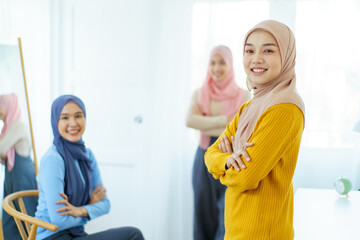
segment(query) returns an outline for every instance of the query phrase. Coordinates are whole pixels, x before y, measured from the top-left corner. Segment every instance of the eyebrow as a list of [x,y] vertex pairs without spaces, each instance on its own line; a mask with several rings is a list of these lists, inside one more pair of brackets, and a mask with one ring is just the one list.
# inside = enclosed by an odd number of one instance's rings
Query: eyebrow
[[[74,113],[74,115],[79,114],[83,114],[83,112],[81,111],[77,111],[79,112]],[[65,115],[70,115],[70,113],[61,113],[60,116]]]
[[[265,43],[261,45],[264,46],[273,46],[277,47],[277,45],[273,43]],[[244,45],[249,46],[253,46],[253,44],[251,43],[247,43]]]

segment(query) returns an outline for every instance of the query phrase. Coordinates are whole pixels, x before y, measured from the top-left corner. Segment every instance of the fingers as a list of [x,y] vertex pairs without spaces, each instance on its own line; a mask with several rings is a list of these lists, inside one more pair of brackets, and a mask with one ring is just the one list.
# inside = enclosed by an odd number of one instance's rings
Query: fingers
[[70,205],[68,201],[68,199],[67,195],[61,192],[60,193],[60,194],[64,199],[56,201],[55,200],[55,204],[65,204],[66,206]]
[[96,197],[100,198],[104,198],[106,195],[106,190],[105,189],[101,189],[100,191],[96,193]]
[[102,189],[97,193],[97,196],[101,201],[104,197],[105,199],[106,193],[106,189],[104,189],[106,188]]
[[[234,156],[235,162],[236,160],[237,165],[244,169],[246,168],[246,167],[241,158],[239,155],[233,154]],[[239,172],[240,170],[239,168],[239,170],[237,169]]]
[[56,204],[63,204],[67,205],[70,203],[66,200],[59,200],[54,203]]
[[69,210],[68,209],[68,207],[63,207],[58,209],[57,208],[56,212],[61,212]]
[[[227,151],[227,149],[225,141],[226,135],[223,135],[224,136],[220,138],[220,141],[219,148],[222,152],[226,153]],[[225,136],[225,138],[223,137]]]
[[230,168],[232,166],[238,171],[242,170],[239,168],[241,168],[245,169],[246,167],[239,155],[235,154],[232,154],[229,158],[227,162],[227,167]]
[[[233,153],[233,150],[232,145],[229,140],[227,136],[225,135],[223,135],[220,139],[219,149],[223,152],[228,153]],[[233,139],[233,137],[230,138]]]
[[68,199],[67,195],[61,192],[60,191],[60,195],[66,200],[68,200]]
[[246,142],[244,145],[244,147],[245,149],[254,145],[254,144],[250,142]]
[[93,194],[97,196],[98,196],[102,195],[106,193],[106,189],[104,188],[99,190],[95,193]]
[[100,192],[102,185],[103,187],[103,184],[99,184],[93,191],[93,194],[96,194],[99,190]]
[[254,144],[250,142],[247,142],[243,145],[245,146],[241,149],[243,150],[240,150],[240,155],[241,155],[246,159],[244,160],[249,161],[251,160],[249,155],[248,154],[246,150],[248,147],[252,147]]
[[[250,142],[246,142],[243,147],[243,148],[238,151],[237,152],[232,154],[228,159],[227,163],[226,164],[228,168],[233,167],[238,171],[239,171],[242,169],[240,168],[245,169],[246,167],[241,157],[242,155],[247,162],[248,162],[251,160],[249,155],[246,150],[246,148],[251,147],[254,145],[254,144]],[[226,137],[220,139],[221,141],[222,148],[226,148],[228,151],[228,149],[230,146],[231,148],[230,143],[225,135],[224,136]],[[234,138],[232,135],[231,138],[232,144],[234,144]],[[226,146],[226,141],[228,142],[229,146]]]
[[228,153],[232,153],[232,148],[228,139],[226,135],[223,135],[224,142],[225,144],[226,150]]
[[223,139],[221,138],[220,137],[220,142],[219,146],[218,146],[220,151],[225,152],[226,151],[223,143]]
[[231,156],[230,156],[227,162],[227,167],[229,168],[233,167],[238,171],[240,171],[240,168],[237,163],[235,159]]
[[242,151],[241,149],[241,154],[245,159],[245,160],[249,162],[251,160],[250,157],[245,149],[243,149]]

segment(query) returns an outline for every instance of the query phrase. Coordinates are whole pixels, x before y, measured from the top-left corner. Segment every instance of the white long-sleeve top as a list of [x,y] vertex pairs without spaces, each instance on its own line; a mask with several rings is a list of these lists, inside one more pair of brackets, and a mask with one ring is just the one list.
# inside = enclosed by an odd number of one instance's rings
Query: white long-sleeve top
[[24,157],[25,157],[29,156],[30,152],[31,143],[29,137],[28,129],[24,122],[20,121],[16,121],[9,127],[5,135],[0,141],[0,157],[4,156],[10,148],[14,146],[17,153],[18,154]]
[[[210,100],[210,116],[199,115],[193,113],[193,107],[198,105],[198,96],[199,88],[193,94],[191,99],[190,106],[187,113],[186,119],[186,123],[187,127],[193,128],[202,131],[205,135],[209,136],[218,137],[224,130],[228,123],[228,119],[227,116],[221,115],[221,101]],[[248,101],[250,98],[250,93],[248,93],[245,101]]]

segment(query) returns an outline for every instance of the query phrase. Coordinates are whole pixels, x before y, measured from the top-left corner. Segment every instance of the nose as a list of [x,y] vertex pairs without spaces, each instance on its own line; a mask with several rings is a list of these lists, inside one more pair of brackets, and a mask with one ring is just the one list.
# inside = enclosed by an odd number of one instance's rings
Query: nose
[[72,126],[76,126],[77,122],[76,124],[75,118],[72,118],[72,116],[69,120],[69,125]]
[[256,64],[257,63],[263,63],[264,59],[263,60],[263,56],[261,52],[258,52],[254,54],[252,59],[252,63]]

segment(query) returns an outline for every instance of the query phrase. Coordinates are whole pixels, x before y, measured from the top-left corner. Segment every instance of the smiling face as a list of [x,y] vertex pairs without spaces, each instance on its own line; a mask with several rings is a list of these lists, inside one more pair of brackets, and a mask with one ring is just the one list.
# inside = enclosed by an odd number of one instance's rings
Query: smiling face
[[269,32],[262,30],[257,30],[250,34],[247,40],[245,45],[245,49],[243,58],[243,62],[245,71],[252,82],[256,83],[261,85],[266,84],[274,80],[280,74],[281,70],[281,60],[280,51],[276,41],[274,37]]
[[84,114],[82,110],[76,103],[72,102],[67,102],[64,106],[61,112],[59,121],[58,122],[58,129],[61,136],[65,139],[71,142],[78,142],[81,138],[85,130],[86,120]]
[[224,80],[228,74],[229,70],[229,68],[226,62],[223,57],[219,54],[216,54],[212,56],[209,63],[209,71],[211,76],[213,80],[219,82]]

